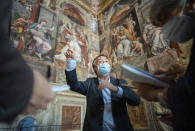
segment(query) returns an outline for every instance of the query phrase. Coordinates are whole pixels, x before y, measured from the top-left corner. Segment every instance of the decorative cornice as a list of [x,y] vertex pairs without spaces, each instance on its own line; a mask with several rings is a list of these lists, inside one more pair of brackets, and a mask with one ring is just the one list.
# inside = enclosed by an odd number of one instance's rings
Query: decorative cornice
[[74,0],[76,3],[84,9],[91,12],[93,15],[97,16],[103,12],[108,8],[115,2],[118,0],[111,0],[105,5],[97,11],[97,12],[84,3],[80,0]]

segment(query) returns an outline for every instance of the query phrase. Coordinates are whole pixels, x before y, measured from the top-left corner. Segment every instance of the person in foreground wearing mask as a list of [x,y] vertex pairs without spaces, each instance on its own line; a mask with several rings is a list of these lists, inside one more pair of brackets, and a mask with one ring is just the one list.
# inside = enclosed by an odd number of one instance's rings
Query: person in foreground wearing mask
[[111,69],[108,58],[104,55],[100,55],[96,57],[93,61],[93,69],[97,76],[93,78],[89,78],[85,81],[78,81],[76,71],[76,62],[74,59],[74,53],[70,47],[65,55],[67,59],[67,67],[65,71],[67,83],[73,91],[80,93],[86,96],[87,102],[87,106],[85,119],[83,129],[83,131],[133,131],[133,128],[130,122],[126,106],[126,103],[133,106],[136,106],[140,104],[140,98],[128,87],[120,85],[124,84],[124,80],[116,79],[109,76]]
[[[194,45],[195,37],[195,18],[194,20],[195,13],[194,9],[187,8],[183,10],[180,9],[186,7],[182,5],[189,5],[188,2],[191,3],[191,1],[181,0],[155,0],[154,4],[151,11],[152,13],[150,14],[154,23],[161,23],[163,26],[163,31],[167,37],[169,39],[173,41],[183,43],[193,38],[194,39],[193,44],[191,51],[190,63],[189,64],[186,72],[184,76],[179,79],[176,83],[172,84],[168,87],[161,88],[148,85],[140,83],[133,82],[133,85],[138,88],[138,94],[146,99],[150,101],[160,101],[162,105],[164,105],[171,109],[173,116],[173,127],[174,131],[190,131],[195,130],[195,78],[195,43]],[[165,77],[160,77],[161,79],[171,77],[169,76]],[[184,14],[179,13],[184,11]]]
[[0,122],[11,123],[18,115],[22,113],[28,114],[35,113],[38,109],[47,109],[47,104],[55,98],[55,94],[52,92],[51,87],[48,82],[38,71],[32,70],[30,68],[26,63],[20,54],[12,45],[13,44],[10,38],[10,28],[12,8],[13,0],[8,0],[4,1],[0,1],[0,17],[1,15],[0,24]]

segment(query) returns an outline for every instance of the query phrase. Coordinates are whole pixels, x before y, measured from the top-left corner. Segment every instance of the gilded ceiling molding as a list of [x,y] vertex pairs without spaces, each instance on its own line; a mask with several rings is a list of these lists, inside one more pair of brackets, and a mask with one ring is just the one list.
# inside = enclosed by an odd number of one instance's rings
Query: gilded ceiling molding
[[98,10],[98,11],[93,10],[93,8],[88,5],[82,0],[74,0],[76,3],[84,9],[90,12],[94,15],[97,16],[103,12],[110,7],[113,3],[117,1],[118,0],[109,0],[109,2],[107,2],[104,6],[100,6]]

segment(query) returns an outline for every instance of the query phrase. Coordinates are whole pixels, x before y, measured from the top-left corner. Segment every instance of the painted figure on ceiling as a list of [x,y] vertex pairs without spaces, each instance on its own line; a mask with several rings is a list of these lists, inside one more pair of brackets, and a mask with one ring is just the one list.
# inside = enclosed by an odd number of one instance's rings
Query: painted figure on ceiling
[[148,19],[147,18],[146,23],[144,27],[143,34],[143,38],[145,42],[151,49],[150,48],[152,55],[156,55],[163,52],[166,49],[170,49],[170,42],[165,36],[162,32],[162,31],[161,27],[158,27],[158,28],[151,24],[150,19]]
[[66,58],[64,54],[65,54],[69,47],[70,46],[72,47],[74,52],[75,52],[75,59],[77,62],[81,62],[82,58],[82,54],[80,45],[82,45],[82,42],[78,40],[77,41],[76,34],[77,33],[72,33],[74,34],[65,34],[65,37],[67,40],[65,45],[61,50],[60,54],[55,55],[56,60],[57,59],[64,60],[66,61]]
[[83,45],[81,41],[77,39],[76,34],[77,33],[73,33],[73,35],[69,41],[70,46],[72,47],[75,52],[75,58],[77,62],[81,62],[82,58],[82,54],[81,47],[79,47]]
[[23,51],[25,46],[24,40],[23,39],[24,31],[28,28],[28,24],[29,22],[26,16],[23,16],[15,20],[11,26],[11,31],[14,43],[14,45],[19,51]]
[[154,24],[153,26],[150,20],[151,19],[147,19],[145,24],[144,27],[143,34],[143,38],[146,44],[149,45],[150,44],[150,40],[152,36],[152,33],[149,32],[153,32],[151,31],[155,28]]
[[150,58],[152,55],[151,51],[150,42],[153,32],[153,30],[155,27],[156,26],[152,25],[151,21],[148,17],[146,20],[146,24],[145,22],[144,27],[142,35],[144,42],[146,45],[147,53]]
[[82,42],[82,45],[79,46],[81,46],[82,54],[82,62],[81,62],[85,68],[87,65],[87,60],[88,62],[87,53],[88,42],[88,38],[87,35],[83,32],[85,31],[80,31],[79,30],[80,34],[77,38]]
[[119,58],[123,58],[123,56],[128,57],[126,56],[130,56],[131,45],[130,47],[131,43],[131,41],[129,40],[127,36],[123,35],[125,36],[121,36],[118,42],[117,51],[117,55]]
[[28,21],[26,17],[27,16],[23,16],[15,20],[11,26],[11,31],[17,33],[22,33],[26,28],[27,30],[28,25]]
[[154,29],[154,33],[152,37],[152,40],[150,44],[152,45],[150,45],[151,47],[151,51],[153,55],[159,55],[157,54],[161,53],[166,49],[170,49],[170,42],[165,36],[162,32],[162,28],[160,27]]
[[69,25],[64,23],[61,27],[60,30],[63,29],[61,30],[65,29],[64,30],[61,35],[61,39],[59,43],[56,48],[56,53],[55,58],[59,60],[66,61],[65,55],[64,55],[68,49],[69,46],[71,46],[75,53],[75,57],[76,61],[80,63],[81,66],[86,67],[87,67],[87,60],[88,62],[87,53],[88,39],[87,35],[76,26],[76,23],[73,27],[72,25],[70,30],[70,27],[66,25]]
[[132,40],[131,49],[131,54],[132,56],[136,56],[140,55],[144,56],[143,43],[141,41],[141,37],[138,37],[137,40],[133,41]]
[[123,58],[123,56],[128,57],[126,56],[130,56],[131,44],[131,42],[125,32],[125,30],[126,30],[124,26],[119,26],[119,31],[120,29],[121,34],[117,42],[118,43],[117,48],[117,55],[119,58]]
[[115,50],[117,47],[117,43],[119,36],[118,32],[116,28],[117,27],[114,27],[111,32],[112,36],[112,43]]
[[117,64],[118,62],[116,53],[116,49],[112,49],[110,57],[112,61],[112,64],[113,66]]
[[125,23],[124,24],[117,27],[114,27],[112,30],[112,41],[114,48],[115,50],[116,48],[116,53],[119,58],[119,59],[124,57],[133,56],[144,55],[143,46],[142,42],[140,37],[136,38],[136,34],[137,34],[134,29],[136,24],[136,23],[133,19],[131,15],[125,19]]
[[[47,26],[47,22],[45,20],[41,20],[40,23],[35,23],[29,27],[31,34],[32,32],[33,38],[36,42],[35,43],[35,47],[37,52],[34,54],[38,54],[37,55],[41,60],[42,58],[42,56],[44,56],[48,54],[52,49],[51,42],[51,38],[49,37],[48,36],[49,33],[47,32],[51,32],[55,29],[53,27],[49,27]],[[52,57],[51,59],[48,55],[47,59],[51,61]]]
[[134,29],[134,28],[136,24],[136,23],[133,19],[131,15],[127,18],[126,19],[125,21],[128,28],[128,37],[132,40],[136,40],[136,33]]

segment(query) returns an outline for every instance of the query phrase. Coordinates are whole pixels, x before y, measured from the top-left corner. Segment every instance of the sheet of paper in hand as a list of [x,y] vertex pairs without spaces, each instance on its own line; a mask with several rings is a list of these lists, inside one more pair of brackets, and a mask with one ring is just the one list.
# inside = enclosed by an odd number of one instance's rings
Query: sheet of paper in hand
[[165,87],[169,86],[169,84],[162,80],[147,72],[143,70],[129,64],[125,64],[127,63],[121,65],[121,75],[130,79],[136,82],[138,82],[148,84],[159,87]]
[[61,92],[70,90],[70,86],[68,85],[52,85],[52,91],[55,92]]

